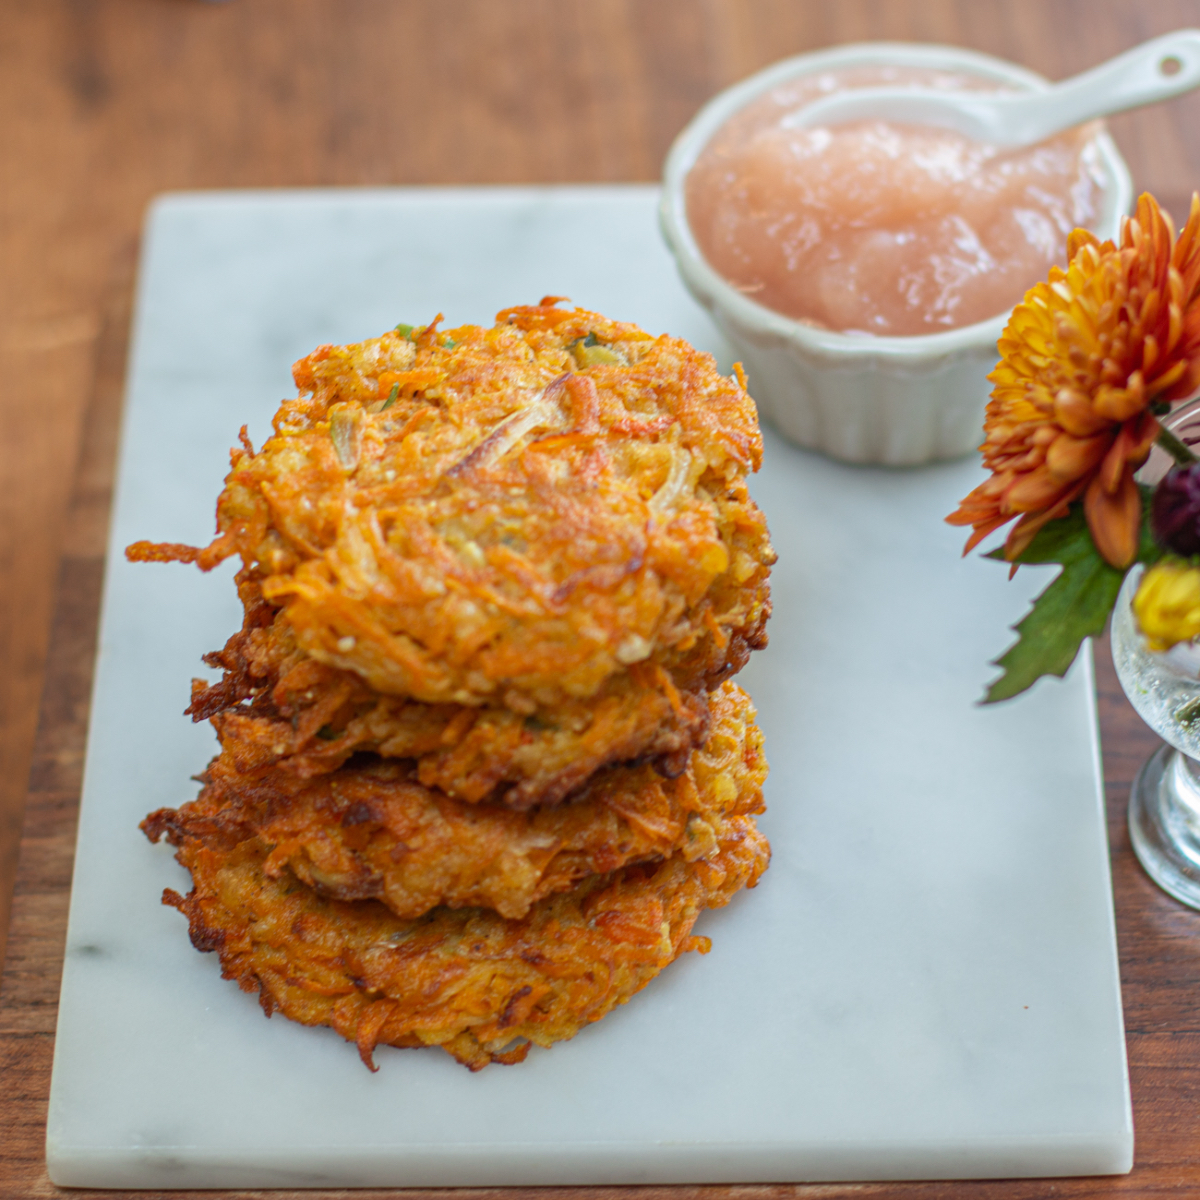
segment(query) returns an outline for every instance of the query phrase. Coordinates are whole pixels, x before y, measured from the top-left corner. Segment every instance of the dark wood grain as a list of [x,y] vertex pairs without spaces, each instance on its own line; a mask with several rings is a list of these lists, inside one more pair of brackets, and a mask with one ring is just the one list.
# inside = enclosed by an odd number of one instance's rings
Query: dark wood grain
[[[162,190],[203,187],[652,180],[674,135],[708,95],[776,58],[846,40],[891,39],[951,42],[989,51],[1060,78],[1172,27],[1200,24],[1200,3],[1069,0],[390,0],[5,0],[0,30],[0,411],[6,433],[0,458],[0,931],[12,890],[12,918],[0,1000],[0,1198],[59,1195],[44,1176],[44,1126],[104,547],[139,226],[147,200]],[[1116,1179],[772,1187],[541,1189],[546,1200],[812,1200],[817,1197],[1001,1198],[1200,1195],[1200,915],[1181,908],[1148,883],[1130,850],[1123,814],[1130,780],[1157,742],[1125,703],[1101,644],[1097,672],[1125,1010],[1137,1129],[1134,1174]],[[1137,181],[1180,215],[1200,177],[1200,95],[1110,123]],[[497,1200],[504,1192],[455,1191],[455,1200]],[[370,1198],[383,1192],[319,1193]]]

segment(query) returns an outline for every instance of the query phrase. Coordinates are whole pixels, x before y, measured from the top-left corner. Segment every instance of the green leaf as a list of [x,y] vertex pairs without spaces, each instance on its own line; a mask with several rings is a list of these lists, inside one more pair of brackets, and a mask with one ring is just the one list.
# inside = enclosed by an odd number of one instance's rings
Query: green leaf
[[394,327],[394,331],[409,340],[413,340],[414,325],[405,323],[401,323]]
[[393,384],[388,396],[380,411],[384,411],[394,403],[398,396],[400,386],[398,382]]
[[1010,698],[1024,691],[1043,675],[1063,676],[1074,661],[1083,638],[1102,632],[1124,578],[1124,573],[1103,560],[1088,537],[1087,542],[1093,553],[1074,556],[1063,562],[1063,569],[1053,582],[1037,597],[1030,611],[1015,628],[1019,640],[994,664],[1004,672],[988,689],[984,703],[991,703]]
[[[1046,524],[1016,560],[1017,564],[1060,564],[1063,570],[1035,600],[1028,614],[1014,628],[1019,640],[992,665],[1002,668],[1002,675],[990,685],[983,703],[993,703],[1019,695],[1045,674],[1062,677],[1074,661],[1084,638],[1101,633],[1114,605],[1126,572],[1111,566],[1101,557],[1090,535],[1080,502],[1072,506],[1067,516]],[[1154,540],[1149,525],[1150,489],[1143,488],[1143,520],[1137,562],[1152,563],[1165,553]],[[1003,561],[1003,550],[996,550],[986,557]]]

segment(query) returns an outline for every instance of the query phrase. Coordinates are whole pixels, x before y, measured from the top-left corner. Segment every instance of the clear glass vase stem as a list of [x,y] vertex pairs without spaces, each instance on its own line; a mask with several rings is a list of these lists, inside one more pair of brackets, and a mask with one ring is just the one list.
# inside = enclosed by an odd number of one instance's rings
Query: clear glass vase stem
[[1200,910],[1200,763],[1168,745],[1163,745],[1142,767],[1132,787],[1128,815],[1129,828],[1133,847],[1143,867],[1159,886],[1186,905]]

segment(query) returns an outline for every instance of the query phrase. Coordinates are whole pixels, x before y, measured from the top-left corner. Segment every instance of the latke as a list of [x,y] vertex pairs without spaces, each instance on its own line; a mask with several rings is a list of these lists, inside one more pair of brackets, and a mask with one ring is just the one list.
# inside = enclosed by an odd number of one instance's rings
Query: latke
[[678,683],[656,663],[639,664],[607,680],[595,697],[567,701],[549,708],[528,703],[521,712],[504,705],[434,705],[373,692],[353,673],[319,663],[298,647],[290,625],[258,596],[254,582],[239,578],[239,590],[246,608],[244,625],[221,650],[205,656],[206,664],[224,670],[216,684],[194,679],[190,716],[212,721],[231,764],[247,776],[278,767],[303,779],[334,770],[358,751],[414,760],[420,781],[467,802],[497,801],[519,809],[559,803],[601,768],[630,761],[654,761],[667,776],[679,772],[693,747],[703,741],[709,726],[708,688],[741,665],[741,659],[725,660],[713,675]]
[[403,921],[377,901],[346,903],[322,898],[286,873],[274,880],[263,871],[268,850],[252,838],[230,849],[184,834],[176,857],[192,873],[193,889],[186,898],[167,888],[162,900],[185,914],[196,949],[219,953],[223,976],[256,993],[268,1017],[276,1010],[304,1025],[328,1025],[357,1046],[364,1063],[372,1068],[375,1046],[440,1046],[473,1071],[494,1062],[515,1063],[526,1057],[530,1043],[545,1046],[564,1040],[627,1001],[685,949],[708,950],[708,939],[689,935],[701,910],[725,905],[740,888],[754,886],[769,863],[769,846],[750,817],[732,818],[712,858],[689,863],[679,855],[654,866],[635,866],[582,881],[574,890],[540,901],[523,920],[506,920],[490,910],[440,908],[415,921]]
[[300,397],[284,402],[274,418],[275,434],[256,452],[244,437],[218,503],[218,538],[205,549],[138,542],[126,552],[136,560],[193,560],[206,569],[235,553],[261,577],[264,597],[282,605],[302,649],[319,662],[358,674],[374,691],[432,703],[541,705],[594,696],[611,676],[647,661],[673,671],[722,658],[738,639],[750,649],[765,642],[769,568],[775,558],[761,513],[749,497],[744,478],[760,465],[762,446],[755,408],[739,379],[720,376],[712,358],[677,338],[658,337],[587,311],[559,308],[549,296],[541,305],[503,310],[496,326],[392,332],[358,345],[320,348],[293,368]]
[[586,876],[679,854],[689,863],[714,853],[730,818],[763,812],[762,787],[766,774],[761,737],[748,696],[730,682],[713,695],[712,733],[676,779],[667,780],[649,766],[613,768],[595,775],[571,804],[521,814],[502,806],[462,804],[411,779],[406,764],[366,758],[304,784],[274,771],[257,780],[240,775],[223,754],[209,766],[200,797],[178,810],[164,809],[150,815],[141,827],[154,842],[164,835],[175,845],[202,827],[210,840],[232,845],[254,836],[271,850],[263,869],[273,879],[289,869],[303,884],[337,900],[379,899],[400,917],[415,918],[440,905],[492,908],[507,918],[522,918],[543,897],[572,888]]

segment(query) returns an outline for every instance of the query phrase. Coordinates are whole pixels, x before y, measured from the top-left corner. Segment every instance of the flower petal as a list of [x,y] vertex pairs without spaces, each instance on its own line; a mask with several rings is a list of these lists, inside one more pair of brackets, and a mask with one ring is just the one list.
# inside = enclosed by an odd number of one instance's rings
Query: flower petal
[[1111,426],[1112,421],[1096,412],[1088,396],[1077,390],[1069,388],[1062,388],[1055,397],[1054,412],[1058,424],[1069,433],[1079,437],[1087,437]]
[[1105,433],[1089,438],[1078,438],[1064,431],[1058,435],[1046,453],[1046,467],[1053,477],[1063,482],[1075,480],[1091,471],[1104,457],[1112,440],[1111,434]]
[[1129,567],[1136,557],[1141,521],[1141,497],[1131,472],[1126,472],[1116,490],[1111,492],[1103,487],[1099,477],[1094,478],[1087,488],[1084,499],[1085,516],[1093,539],[1102,557],[1113,566],[1122,569]]

